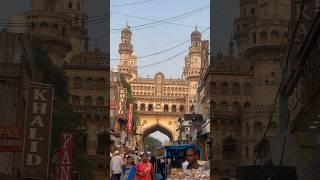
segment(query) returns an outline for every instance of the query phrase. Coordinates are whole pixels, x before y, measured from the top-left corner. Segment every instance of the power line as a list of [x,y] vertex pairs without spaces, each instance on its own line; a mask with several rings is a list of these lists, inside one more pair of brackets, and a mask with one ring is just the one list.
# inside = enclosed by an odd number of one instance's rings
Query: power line
[[123,4],[113,5],[110,7],[117,7],[128,6],[133,5],[140,4],[148,2],[154,1],[156,0],[143,0],[145,1],[140,1],[129,3]]
[[[290,43],[289,46],[286,56],[285,66],[284,69],[280,83],[280,84],[277,91],[276,96],[273,103],[269,119],[267,127],[260,142],[262,142],[265,138],[269,128],[270,128],[273,115],[273,113],[274,113],[278,98],[280,94],[281,88],[282,90],[283,83],[287,75],[288,70],[288,66],[289,56],[291,52],[293,45],[295,39],[293,38],[292,38]],[[294,37],[296,33],[302,17],[302,13],[300,13],[298,22],[295,27],[293,36],[291,37]],[[253,165],[255,165],[257,161],[259,154],[260,156],[261,148],[259,148],[258,152]],[[299,12],[303,12],[304,6],[304,0],[303,3],[301,7],[301,11]],[[284,147],[285,146],[281,147],[284,148]],[[289,27],[288,28],[289,30]],[[283,157],[283,154],[282,155]]]
[[[110,12],[112,13],[128,17],[131,17],[143,20],[152,21],[157,22],[155,21],[159,21],[158,20],[146,18],[132,15],[120,12],[112,11]],[[171,22],[169,21],[165,21],[165,23],[176,25],[181,26],[194,28],[194,26],[190,25],[183,24]],[[197,27],[204,28],[205,28],[205,26],[199,26]]]
[[[156,55],[162,54],[162,53],[170,51],[187,43],[191,40],[189,39],[179,44],[164,50],[160,51],[150,54],[142,56],[137,57],[137,59],[140,59]],[[211,27],[207,28],[200,33],[203,33],[210,29],[210,28]],[[109,59],[113,61],[116,60],[121,60],[119,59],[113,58]],[[134,58],[130,58],[126,59],[122,59],[125,60],[136,59]]]
[[[149,23],[133,26],[130,27],[130,30],[139,30],[137,29],[143,27],[147,26],[152,25],[159,23],[163,23],[164,21],[164,24],[167,23],[168,20],[172,20],[174,21],[182,17],[183,19],[185,15],[186,17],[198,12],[200,12],[209,8],[209,5],[206,5],[206,6],[193,10],[189,12],[184,13],[179,15],[164,19],[156,21]],[[123,28],[113,28],[115,29],[111,29],[111,31],[122,31]]]
[[158,65],[165,62],[169,61],[178,56],[188,51],[188,49],[186,49],[182,51],[175,55],[163,60],[155,62],[156,63],[153,63],[141,66],[139,67],[138,65],[138,68],[142,69],[143,68],[150,67],[156,65]]

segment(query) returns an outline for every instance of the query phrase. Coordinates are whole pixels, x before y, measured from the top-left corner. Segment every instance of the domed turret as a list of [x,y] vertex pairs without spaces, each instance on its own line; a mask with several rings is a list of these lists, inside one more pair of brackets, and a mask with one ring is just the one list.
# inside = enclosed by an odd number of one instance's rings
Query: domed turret
[[129,26],[127,26],[124,28],[123,29],[121,33],[122,34],[130,34],[131,36],[132,33]]
[[195,28],[195,32],[194,30],[191,34],[191,39],[192,41],[196,40],[201,41],[201,34],[197,29],[197,25]]

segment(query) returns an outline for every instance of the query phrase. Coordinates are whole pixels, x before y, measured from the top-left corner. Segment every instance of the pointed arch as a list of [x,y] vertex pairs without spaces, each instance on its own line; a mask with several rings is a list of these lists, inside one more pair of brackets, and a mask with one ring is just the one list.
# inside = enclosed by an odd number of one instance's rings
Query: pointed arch
[[172,140],[173,142],[173,133],[168,129],[160,124],[156,124],[154,125],[153,125],[145,129],[142,133],[143,137],[146,137],[151,134],[157,131],[159,131],[164,134],[168,136],[171,142]]

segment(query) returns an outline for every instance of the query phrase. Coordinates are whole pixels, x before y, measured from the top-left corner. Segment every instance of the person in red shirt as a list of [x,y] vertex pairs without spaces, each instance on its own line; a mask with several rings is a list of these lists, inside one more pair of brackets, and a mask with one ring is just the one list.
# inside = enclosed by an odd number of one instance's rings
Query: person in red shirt
[[137,164],[136,167],[137,170],[136,175],[136,180],[152,180],[152,175],[151,177],[152,169],[152,165],[149,161],[148,155],[144,153],[142,156],[142,161]]

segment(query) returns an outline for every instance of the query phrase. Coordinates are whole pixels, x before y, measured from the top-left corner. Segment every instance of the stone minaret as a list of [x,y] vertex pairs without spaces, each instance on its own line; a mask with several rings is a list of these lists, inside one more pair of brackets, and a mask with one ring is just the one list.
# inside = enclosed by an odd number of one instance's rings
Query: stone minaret
[[72,50],[72,47],[68,36],[71,26],[70,22],[71,18],[65,15],[64,10],[64,0],[31,0],[31,11],[26,12],[27,20],[31,27],[30,33],[32,37],[40,40],[44,47],[48,49],[50,57],[55,65],[61,66],[65,57],[68,52]]
[[189,53],[185,58],[184,76],[189,83],[189,88],[186,105],[187,109],[186,109],[189,114],[192,110],[191,106],[194,102],[196,93],[196,89],[197,83],[199,79],[201,67],[201,34],[197,29],[197,25],[195,29],[196,30],[191,33],[191,45],[189,48]]
[[71,18],[71,25],[70,30],[68,36],[72,46],[72,51],[70,51],[67,55],[64,60],[65,62],[69,62],[72,58],[72,57],[81,52],[84,48],[85,41],[87,37],[87,23],[88,19],[87,15],[85,11],[84,2],[84,0],[70,0],[64,2],[64,13]]
[[121,35],[121,42],[119,45],[120,62],[119,69],[120,73],[124,75],[127,81],[130,81],[136,78],[137,76],[137,70],[136,65],[137,57],[133,49],[133,47],[131,43],[132,31],[131,33],[130,28],[128,25],[122,30]]
[[[257,6],[253,7],[253,0],[252,2],[252,7],[247,4],[252,1],[240,1],[245,3],[241,5],[243,13],[245,12],[244,8],[247,7],[246,11],[250,16],[254,14],[255,18],[251,18],[250,24],[246,24],[251,28],[244,31],[247,35],[247,41],[245,44],[238,35],[237,42],[238,44],[242,44],[242,51],[246,54],[253,66],[253,81],[251,84],[251,107],[245,110],[243,120],[243,124],[241,149],[243,158],[242,161],[243,164],[252,164],[255,159],[256,155],[254,151],[255,146],[261,139],[268,123],[272,105],[280,82],[281,74],[280,65],[284,59],[286,54],[285,47],[283,44],[287,39],[286,35],[287,35],[289,15],[289,9],[290,5],[288,0],[268,1],[270,0],[256,0]],[[278,130],[279,118],[278,108],[276,108],[269,131],[268,136],[271,136],[276,134]]]

